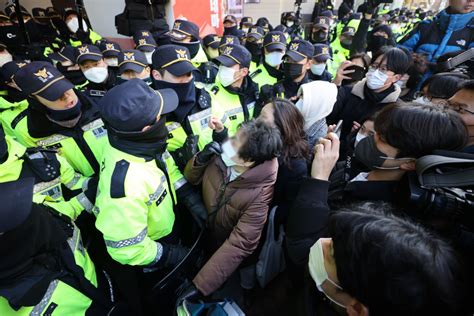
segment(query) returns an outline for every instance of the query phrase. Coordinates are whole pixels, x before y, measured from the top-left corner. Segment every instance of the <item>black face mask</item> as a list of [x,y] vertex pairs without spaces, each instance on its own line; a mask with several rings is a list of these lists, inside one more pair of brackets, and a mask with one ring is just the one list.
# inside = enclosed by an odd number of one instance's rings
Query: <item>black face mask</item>
[[61,63],[57,63],[56,66],[59,71],[73,84],[75,85],[79,85],[85,83],[87,79],[85,77],[80,69],[76,70],[67,70],[68,66],[67,67],[62,65]]
[[298,77],[302,74],[303,70],[303,66],[302,64],[290,63],[284,63],[283,66],[283,70],[284,72],[286,77],[289,78],[294,79]]
[[311,36],[313,41],[313,42],[318,43],[322,43],[326,42],[328,37],[328,33],[320,30],[321,31],[313,32]]
[[262,54],[262,44],[252,43],[247,42],[245,45],[245,46],[251,54],[252,55],[252,59],[259,59]]
[[346,49],[350,49],[352,43],[352,39],[344,39],[340,41],[342,47]]
[[155,80],[154,84],[154,88],[158,90],[159,89],[171,88],[177,93],[179,101],[179,107],[189,105],[189,104],[194,105],[196,98],[196,91],[194,83],[194,78],[192,80],[186,83],[173,83],[165,81],[159,80]]
[[187,43],[172,41],[174,44],[186,47],[189,50],[191,59],[195,57],[199,51],[200,47],[200,41]]
[[73,108],[65,110],[54,110],[47,108],[47,114],[52,120],[61,122],[62,121],[67,121],[72,120],[78,117],[81,113],[81,103],[79,99],[78,99],[77,103]]
[[230,27],[225,27],[224,30],[224,35],[235,35],[235,34],[237,31],[237,25]]
[[382,47],[387,45],[389,40],[381,36],[372,36],[371,40],[369,44],[368,50],[369,50],[373,53],[375,53],[379,51]]
[[166,126],[166,120],[164,116],[157,121],[147,130],[143,132],[114,132],[112,129],[112,133],[117,135],[120,138],[125,140],[132,141],[140,143],[146,143],[150,144],[159,143],[166,143],[168,136],[168,130]]
[[20,38],[18,34],[19,34],[19,29],[17,25],[8,25],[4,26],[0,26],[0,41],[1,42],[8,46],[12,45],[13,47],[17,46],[22,43],[19,42]]
[[370,135],[359,142],[355,148],[354,153],[355,158],[364,165],[371,170],[380,168],[386,160],[383,157],[387,156],[376,147],[374,136]]
[[5,135],[3,129],[3,128],[0,124],[0,163],[1,163],[5,162],[8,157],[8,147],[6,142]]

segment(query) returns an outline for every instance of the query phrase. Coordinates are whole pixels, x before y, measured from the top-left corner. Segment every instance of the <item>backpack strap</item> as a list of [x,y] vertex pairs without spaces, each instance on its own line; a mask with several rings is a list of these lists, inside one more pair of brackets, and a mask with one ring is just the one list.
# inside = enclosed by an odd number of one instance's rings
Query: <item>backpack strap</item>
[[[427,155],[416,160],[416,170],[419,182],[421,186],[429,188],[432,187],[455,187],[474,186],[474,159],[459,158],[436,155]],[[441,167],[443,166],[447,167],[448,164],[455,168],[448,169],[444,168],[442,171]]]

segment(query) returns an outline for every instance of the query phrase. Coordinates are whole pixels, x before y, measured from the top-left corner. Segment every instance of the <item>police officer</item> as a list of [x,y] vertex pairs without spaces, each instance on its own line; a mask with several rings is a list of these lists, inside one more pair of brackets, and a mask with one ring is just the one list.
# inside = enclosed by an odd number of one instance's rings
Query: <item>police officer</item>
[[283,73],[280,68],[286,51],[286,39],[284,33],[277,31],[273,31],[266,34],[263,41],[263,58],[261,63],[254,69],[250,69],[251,74],[250,75],[253,81],[258,85],[259,89],[265,85],[272,85],[283,78]]
[[76,48],[70,45],[67,45],[62,47],[59,51],[52,53],[47,57],[56,62],[56,67],[70,82],[74,84],[77,89],[82,91],[86,89],[89,82],[84,75],[79,66],[76,62]]
[[167,125],[169,133],[168,142],[168,149],[175,158],[175,160],[182,169],[188,161],[192,157],[193,149],[196,143],[200,150],[208,143],[212,141],[212,130],[208,127],[208,122],[213,115],[223,119],[223,113],[219,111],[216,105],[211,102],[210,96],[208,91],[195,87],[195,80],[193,76],[195,68],[191,63],[189,51],[184,47],[172,44],[161,46],[153,56],[154,60],[153,66],[154,88],[158,89],[171,88],[177,93],[179,101],[178,107],[172,112],[167,115]]
[[253,18],[248,16],[244,17],[242,17],[239,24],[240,30],[241,30],[245,33],[243,34],[247,34],[252,26],[253,26]]
[[[54,151],[37,148],[28,149],[9,136],[5,136],[2,126],[0,126],[0,183],[5,182],[14,181],[23,178],[30,177],[34,178],[34,192],[33,201],[38,204],[45,204],[66,215],[71,219],[75,220],[83,210],[90,212],[92,208],[95,197],[97,185],[96,179],[91,180],[74,171],[74,170],[65,159],[57,155]],[[64,190],[68,191],[68,195],[73,197],[66,202],[63,193]]]
[[331,60],[330,51],[328,46],[324,44],[314,44],[314,53],[311,67],[311,71],[309,74],[309,79],[313,81],[316,80],[320,80],[330,82],[332,81],[332,76],[327,69],[328,69],[328,64]]
[[132,79],[112,89],[100,102],[101,112],[109,132],[109,144],[105,145],[101,169],[95,213],[97,218],[96,227],[102,232],[108,252],[113,259],[123,265],[136,266],[146,269],[154,269],[158,267],[172,268],[183,259],[187,252],[185,248],[167,243],[164,239],[171,233],[175,222],[174,203],[174,190],[170,182],[163,156],[166,150],[166,141],[168,133],[165,123],[165,115],[175,110],[178,104],[178,97],[172,89],[153,90],[140,79]]
[[203,39],[203,44],[205,52],[209,61],[215,58],[219,55],[218,47],[219,47],[220,38],[215,34],[207,34]]
[[117,70],[115,70],[105,62],[101,50],[96,46],[87,44],[77,47],[76,52],[76,61],[85,77],[89,81],[84,91],[87,96],[97,100],[104,96],[107,91],[116,85],[117,81]]
[[[0,183],[0,197],[2,201],[2,210],[0,214],[0,255],[2,259],[0,265],[0,315],[78,315],[117,315],[119,307],[111,303],[114,292],[102,271],[96,269],[83,244],[79,230],[67,216],[61,216],[54,210],[46,206],[33,203],[34,178],[23,178],[16,181]],[[128,312],[122,309],[123,314]]]
[[342,30],[340,37],[335,39],[331,44],[331,48],[333,60],[330,71],[333,76],[335,75],[340,64],[345,60],[349,59],[350,55],[350,49],[354,35],[355,35],[356,29],[355,27],[351,26],[352,21],[358,21],[356,20],[351,20],[346,27]]
[[235,36],[240,39],[239,40],[243,39],[245,32],[239,29],[238,30],[237,20],[235,16],[231,15],[226,15],[223,21],[224,31],[223,35],[231,35]]
[[260,64],[262,59],[262,52],[263,44],[264,32],[263,28],[256,26],[252,26],[246,36],[245,46],[252,56],[252,60],[250,68],[251,72],[257,68]]
[[251,54],[246,48],[240,45],[227,45],[222,54],[215,59],[220,64],[216,84],[209,90],[212,102],[212,106],[223,112],[226,119],[224,123],[228,130],[229,135],[233,136],[242,122],[247,121],[253,117],[255,103],[258,98],[258,85],[253,81],[249,75],[249,69],[251,61]]
[[5,64],[0,69],[0,77],[3,82],[0,86],[5,87],[0,92],[2,95],[0,98],[0,123],[4,126],[4,130],[7,135],[13,136],[14,134],[11,124],[15,117],[20,113],[25,110],[28,106],[27,96],[19,90],[18,86],[14,83],[13,79],[18,70],[22,67],[28,64],[24,61],[17,60],[19,61],[12,61]]
[[13,80],[28,97],[29,106],[14,119],[11,125],[18,141],[27,147],[44,147],[52,149],[58,149],[59,154],[66,159],[75,171],[85,176],[90,176],[98,173],[102,150],[107,141],[107,132],[103,126],[97,106],[78,90],[55,68],[51,64],[43,62],[32,62],[18,70]]
[[144,53],[138,50],[124,50],[119,56],[119,74],[122,80],[128,80],[136,78],[140,79],[144,81],[149,85],[153,84],[152,83],[151,74],[151,69],[149,65],[146,57]]
[[102,36],[90,29],[83,17],[82,22],[82,28],[79,24],[78,12],[72,8],[64,8],[64,14],[63,19],[69,31],[67,35],[68,37],[67,42],[74,47],[78,47],[82,45],[89,44],[95,44],[102,39]]
[[104,60],[108,65],[110,67],[114,68],[118,68],[118,57],[122,50],[119,44],[111,41],[103,40],[101,40],[99,45],[99,49],[100,49],[104,58]]
[[[305,83],[309,82],[308,73],[310,71],[312,64],[312,58],[314,54],[314,47],[309,41],[303,40],[295,40],[290,43],[285,56],[285,60],[283,66],[284,74],[284,78],[273,87],[265,86],[261,89],[261,99],[266,101],[276,96],[291,99],[295,97],[301,85]],[[259,107],[265,104],[265,102],[259,102]]]
[[313,44],[324,44],[329,45],[330,20],[331,19],[325,16],[320,16],[315,18],[315,20],[313,25],[311,29],[310,40]]
[[185,47],[189,50],[192,63],[199,71],[194,72],[194,75],[196,82],[213,83],[215,78],[215,72],[208,77],[207,70],[213,68],[207,65],[208,60],[201,44],[199,32],[199,28],[194,22],[179,19],[174,22],[172,30],[170,31],[171,43]]
[[222,36],[219,43],[219,53],[222,53],[226,45],[241,45],[241,43],[238,37],[234,35],[228,34]]
[[145,55],[147,60],[148,65],[152,65],[152,56],[157,46],[157,44],[150,31],[144,30],[140,30],[135,33],[133,38],[135,43],[135,49],[138,50],[142,51]]

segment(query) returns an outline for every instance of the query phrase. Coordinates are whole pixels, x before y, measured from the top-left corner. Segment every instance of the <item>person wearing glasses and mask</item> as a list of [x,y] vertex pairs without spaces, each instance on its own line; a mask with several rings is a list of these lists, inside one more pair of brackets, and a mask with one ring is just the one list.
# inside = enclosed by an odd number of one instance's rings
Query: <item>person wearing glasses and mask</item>
[[102,36],[90,29],[83,17],[82,22],[82,27],[80,27],[79,22],[79,14],[75,9],[71,8],[66,8],[63,18],[68,30],[68,35],[67,33],[69,43],[71,46],[76,47],[86,44],[91,44],[95,45],[98,41],[102,39]]
[[283,58],[286,52],[286,38],[283,32],[275,31],[271,31],[264,36],[263,43],[263,57],[261,62],[258,66],[256,63],[253,70],[252,66],[250,70],[252,80],[256,83],[260,89],[265,85],[273,85],[283,78],[283,73],[281,66],[283,62]]
[[410,58],[402,49],[396,48],[387,48],[380,51],[379,54],[374,56],[372,60],[372,64],[365,78],[352,86],[343,86],[338,89],[338,99],[331,114],[327,118],[328,124],[336,124],[339,120],[343,120],[341,135],[341,139],[345,139],[350,132],[354,121],[359,122],[365,118],[381,109],[386,105],[397,101],[401,91],[400,87],[395,84],[403,75],[408,69],[410,65]]
[[463,152],[474,154],[474,80],[469,80],[464,82],[460,88],[448,101],[449,106],[454,110],[458,112],[467,128],[469,133],[469,140],[467,145],[468,146],[464,148]]

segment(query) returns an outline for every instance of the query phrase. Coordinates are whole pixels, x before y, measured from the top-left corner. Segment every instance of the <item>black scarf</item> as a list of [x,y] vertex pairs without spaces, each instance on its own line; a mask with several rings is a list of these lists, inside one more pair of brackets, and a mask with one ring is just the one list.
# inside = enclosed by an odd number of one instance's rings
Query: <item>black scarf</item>
[[265,58],[262,58],[262,62],[265,68],[271,76],[277,79],[277,81],[280,81],[284,76],[284,72],[269,65],[265,62]]
[[160,80],[155,80],[154,85],[155,89],[163,89],[168,88],[172,89],[176,92],[178,96],[179,102],[178,106],[172,114],[178,123],[179,122],[182,126],[185,120],[190,113],[193,109],[196,103],[196,90],[194,82],[194,79],[187,83],[172,83]]
[[366,101],[374,106],[378,104],[390,94],[395,91],[395,87],[393,84],[388,88],[385,90],[381,92],[377,93],[369,88],[368,87],[366,83],[364,86],[364,96]]

